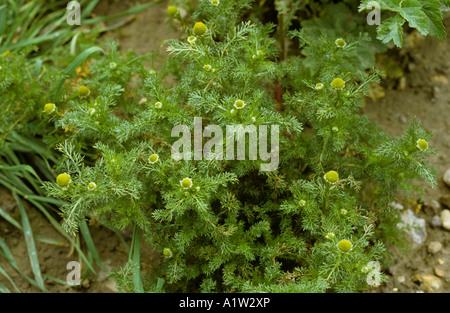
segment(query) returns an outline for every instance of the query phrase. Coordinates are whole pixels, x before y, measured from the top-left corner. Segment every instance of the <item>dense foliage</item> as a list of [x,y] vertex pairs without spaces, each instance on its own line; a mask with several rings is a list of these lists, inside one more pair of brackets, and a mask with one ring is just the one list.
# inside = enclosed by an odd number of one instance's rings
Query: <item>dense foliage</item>
[[[322,16],[303,21],[301,30],[292,27],[297,16],[289,12],[317,12],[318,2],[276,1],[280,24],[262,23],[251,13],[252,1],[199,1],[191,16],[183,19],[175,6],[168,9],[173,25],[179,25],[184,32],[181,40],[169,39],[166,43],[170,57],[161,68],[148,70],[144,57],[119,53],[113,42],[104,49],[89,48],[68,67],[77,73],[62,81],[54,67],[38,74],[21,75],[23,60],[19,54],[0,57],[2,83],[2,103],[11,109],[18,93],[33,103],[27,110],[39,112],[34,123],[52,129],[43,137],[50,147],[56,145],[61,157],[55,170],[59,178],[43,184],[49,195],[62,200],[63,227],[69,233],[76,234],[79,224],[87,218],[117,230],[133,229],[133,242],[129,263],[113,273],[121,291],[258,292],[356,292],[367,287],[368,263],[381,260],[385,248],[376,230],[397,220],[399,212],[389,206],[398,191],[414,191],[411,181],[421,177],[434,186],[434,174],[425,156],[435,151],[426,144],[432,135],[413,119],[401,138],[390,138],[358,111],[371,85],[380,81],[381,73],[374,68],[374,53],[385,49],[375,38],[400,44],[402,18],[423,33],[442,38],[439,1],[381,1],[381,9],[396,12],[395,16],[383,21],[377,33],[365,24],[365,16],[350,16],[358,3],[353,1],[337,4],[321,1]],[[211,124],[224,130],[230,125],[242,125],[236,136],[245,142],[247,127],[279,127],[279,146],[273,146],[274,132],[265,147],[279,155],[279,165],[272,170],[260,170],[269,159],[250,160],[250,143],[243,160],[225,158],[209,159],[195,148],[196,143],[202,147],[212,134],[204,131]],[[140,278],[138,238],[140,234],[161,253],[162,262]],[[172,148],[181,134],[172,132],[176,125],[185,125],[194,148],[183,146],[184,160],[174,160]],[[227,136],[214,147],[216,151],[236,138]],[[422,11],[428,18],[417,21],[413,9]],[[19,92],[26,81],[31,96]],[[203,118],[200,132],[194,130],[199,117]],[[286,47],[279,44],[289,40],[297,46]],[[186,8],[194,7],[198,2],[188,2]],[[342,24],[343,16],[352,21]]]

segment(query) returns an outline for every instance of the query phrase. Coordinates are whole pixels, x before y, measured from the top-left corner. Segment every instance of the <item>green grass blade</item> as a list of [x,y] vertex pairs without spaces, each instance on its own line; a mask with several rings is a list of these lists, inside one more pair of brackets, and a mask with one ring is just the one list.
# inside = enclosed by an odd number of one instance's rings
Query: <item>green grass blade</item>
[[21,135],[16,132],[12,132],[11,134],[13,139],[17,142],[21,144],[25,147],[32,149],[31,153],[32,152],[33,152],[42,156],[41,157],[45,159],[49,159],[54,162],[56,163],[57,161],[51,151],[49,151],[48,147],[41,142],[31,137],[25,137]]
[[28,171],[36,177],[36,179],[40,181],[40,178],[35,171],[31,166],[22,164],[23,165],[15,165],[11,166],[7,165],[0,165],[0,170],[9,171],[11,171],[15,174],[13,175],[18,175],[18,172],[23,171]]
[[60,200],[53,198],[46,197],[42,196],[34,195],[26,195],[25,194],[24,199],[29,200],[34,200],[38,201],[52,204],[58,206],[60,206],[64,204],[64,202]]
[[40,268],[37,252],[30,223],[27,215],[26,210],[16,192],[13,192],[15,198],[18,204],[22,220],[22,225],[24,232],[25,241],[27,246],[28,252],[33,273],[34,273],[35,279],[38,286],[41,290],[46,291],[43,280]]
[[67,244],[61,241],[55,239],[39,236],[37,235],[35,236],[36,240],[37,240],[44,243],[59,246],[67,246]]
[[81,235],[82,235],[84,240],[86,243],[88,250],[91,254],[94,260],[98,263],[101,268],[105,269],[104,265],[102,263],[92,238],[90,234],[89,229],[86,223],[87,222],[83,220],[83,221],[79,223],[79,227]]
[[97,52],[101,52],[105,53],[105,52],[102,48],[95,46],[87,49],[77,56],[72,62],[66,69],[64,73],[65,77],[61,79],[61,80],[56,89],[53,95],[53,99],[55,103],[57,100],[61,89],[67,77],[73,73],[77,67],[81,65],[90,55]]
[[22,230],[22,228],[20,224],[12,217],[2,208],[0,208],[0,216],[2,217],[11,224],[20,230]]
[[43,274],[44,277],[53,281],[61,285],[64,285],[69,286],[69,284],[65,281],[55,277],[47,274]]
[[136,293],[142,293],[144,292],[141,278],[140,269],[140,251],[141,231],[139,227],[140,226],[135,225],[134,228],[132,242],[132,260],[134,265],[133,276],[134,284],[134,288]]
[[0,283],[0,292],[3,293],[11,293],[11,291],[4,285]]
[[83,252],[80,247],[70,236],[70,235],[63,231],[63,230],[59,223],[55,220],[44,206],[38,201],[32,200],[34,199],[29,199],[30,203],[31,203],[43,213],[47,219],[57,231],[61,233],[69,242],[70,244],[74,246],[79,255],[86,264],[86,265],[92,272],[96,273],[91,263]]
[[[86,5],[85,6],[83,2],[83,8],[81,12],[81,17],[84,18],[90,14],[96,6],[98,4],[99,0],[92,0],[86,3],[88,4]],[[85,20],[83,20],[82,22],[83,26],[85,24]]]
[[123,12],[114,15],[108,16],[99,17],[88,19],[83,21],[83,24],[87,25],[90,24],[95,24],[116,19],[130,15],[136,14],[145,9],[156,4],[162,1],[154,1],[156,2],[151,2],[140,5],[135,6]]
[[7,17],[6,5],[2,5],[1,7],[0,5],[0,36],[5,33],[7,22],[6,23]]
[[18,293],[22,293],[21,292],[14,282],[8,274],[4,271],[2,267],[0,267],[0,274],[1,274],[7,278],[7,279]]
[[5,241],[0,236],[0,255],[1,255],[6,259],[13,269],[17,272],[26,280],[32,285],[38,287],[36,282],[31,278],[21,271],[16,262],[13,255],[10,250]]

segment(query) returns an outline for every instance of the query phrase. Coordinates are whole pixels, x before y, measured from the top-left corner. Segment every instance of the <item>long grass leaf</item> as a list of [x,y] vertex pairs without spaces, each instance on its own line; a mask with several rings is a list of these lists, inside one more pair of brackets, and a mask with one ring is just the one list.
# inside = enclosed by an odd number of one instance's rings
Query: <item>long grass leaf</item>
[[53,97],[55,103],[58,98],[61,89],[67,77],[74,72],[76,68],[82,64],[90,55],[97,52],[101,52],[105,53],[105,52],[102,48],[95,46],[87,49],[77,56],[72,62],[66,69],[64,73],[65,77],[62,78],[54,92]]
[[134,266],[133,273],[134,287],[135,293],[142,293],[144,292],[141,278],[140,269],[140,247],[141,235],[141,231],[138,225],[134,225],[133,238],[132,240],[133,244],[133,255],[132,259]]
[[88,250],[91,254],[94,260],[99,264],[101,268],[105,269],[105,268],[102,263],[94,243],[89,231],[89,229],[86,223],[84,220],[79,223],[79,226],[80,232],[83,237],[83,238],[86,243]]
[[57,231],[61,233],[77,251],[79,255],[86,264],[86,265],[92,272],[96,273],[91,263],[83,252],[78,244],[72,239],[70,235],[63,231],[63,230],[59,223],[55,220],[44,206],[38,201],[32,200],[34,199],[29,199],[30,203],[31,203],[42,212],[47,219]]
[[85,20],[84,19],[83,24],[89,25],[87,24],[96,24],[102,22],[108,21],[135,14],[147,8],[156,4],[162,1],[154,1],[156,2],[151,2],[144,4],[135,6],[123,12],[114,15],[108,16],[97,17],[95,18]]
[[37,240],[44,243],[59,246],[68,246],[67,244],[59,240],[54,239],[40,236],[36,235],[35,238]]
[[31,278],[27,275],[21,271],[16,262],[13,255],[10,250],[5,241],[0,236],[0,254],[6,259],[13,269],[32,285],[38,287],[36,281]]
[[21,292],[14,282],[8,274],[4,271],[2,267],[0,267],[0,274],[1,274],[7,278],[7,279],[18,293],[22,293]]
[[22,228],[20,224],[2,208],[0,208],[0,216],[2,217],[11,224],[20,230],[22,230]]
[[11,293],[11,292],[5,285],[0,283],[0,292],[3,293]]
[[56,282],[57,283],[63,285],[71,286],[67,283],[67,282],[58,278],[47,274],[43,274],[44,277]]
[[18,204],[22,220],[22,228],[23,226],[25,240],[27,247],[31,265],[35,278],[39,288],[44,291],[46,291],[43,280],[40,268],[38,257],[32,230],[31,225],[28,218],[26,210],[22,202],[18,196],[16,192],[13,192],[15,198]]

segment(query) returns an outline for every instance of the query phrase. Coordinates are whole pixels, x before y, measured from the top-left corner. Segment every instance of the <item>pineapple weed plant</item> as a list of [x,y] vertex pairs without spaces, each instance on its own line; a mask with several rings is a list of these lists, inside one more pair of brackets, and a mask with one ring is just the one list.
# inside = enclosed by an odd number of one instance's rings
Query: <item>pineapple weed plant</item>
[[[26,62],[23,51],[0,56],[2,101],[13,119],[18,98],[27,95],[37,107],[36,120],[42,141],[60,152],[56,180],[42,183],[49,196],[65,202],[61,207],[64,231],[74,235],[87,218],[117,231],[128,229],[133,231],[128,263],[112,273],[121,292],[354,292],[366,289],[370,261],[380,261],[385,252],[383,241],[395,241],[399,212],[389,206],[399,191],[412,192],[418,188],[410,181],[420,177],[435,186],[434,172],[425,156],[436,151],[427,145],[432,135],[413,119],[401,138],[390,138],[358,111],[371,84],[380,82],[381,73],[374,68],[373,53],[385,48],[374,39],[389,32],[389,27],[368,28],[363,17],[357,14],[358,1],[335,4],[329,2],[275,1],[279,24],[262,23],[252,13],[252,1],[207,0],[183,2],[193,14],[183,19],[175,3],[167,9],[170,19],[178,21],[184,34],[180,40],[166,40],[169,58],[158,71],[146,69],[144,57],[137,57],[133,52],[119,53],[113,41],[104,48],[89,47],[74,60],[62,51],[46,71],[33,72],[35,64]],[[174,160],[171,148],[181,135],[172,131],[176,125],[186,125],[193,133],[195,117],[201,117],[203,126],[216,125],[223,129],[230,125],[279,127],[279,139],[270,136],[266,148],[277,139],[278,166],[274,170],[261,171],[264,160],[250,160],[248,148],[244,160],[206,159],[185,145],[182,149],[188,160]],[[407,6],[433,9],[428,30],[441,26],[440,1],[381,1],[383,10],[390,11],[402,26],[406,19],[410,26],[419,29],[403,12]],[[147,272],[140,273],[140,235],[161,254],[161,262]],[[317,17],[303,22],[300,32],[292,26],[297,18],[293,11]],[[289,40],[300,47],[287,52],[281,43]],[[72,61],[63,73],[60,65]],[[209,140],[205,131],[202,146]]]

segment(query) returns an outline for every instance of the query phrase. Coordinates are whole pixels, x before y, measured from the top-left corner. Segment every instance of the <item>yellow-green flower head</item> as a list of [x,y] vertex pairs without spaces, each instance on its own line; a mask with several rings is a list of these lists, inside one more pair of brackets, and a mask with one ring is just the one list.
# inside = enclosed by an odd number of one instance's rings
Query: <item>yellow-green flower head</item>
[[197,39],[195,36],[192,35],[188,37],[187,41],[191,44],[193,45],[193,43],[194,45]]
[[88,185],[88,190],[91,191],[95,190],[97,187],[97,186],[94,182],[90,182]]
[[205,34],[207,30],[207,28],[205,24],[201,22],[197,22],[194,26],[193,29],[194,34],[198,36],[201,36]]
[[332,127],[332,131],[335,133],[337,133],[339,131],[338,127]]
[[163,250],[163,254],[165,258],[171,258],[173,255],[172,251],[170,250],[172,249],[166,248]]
[[158,109],[162,108],[162,103],[160,102],[156,102],[155,104],[155,108],[159,108]]
[[153,164],[157,162],[159,160],[159,156],[157,154],[153,154],[151,155],[150,155],[149,159],[149,163]]
[[168,6],[167,11],[168,15],[173,18],[177,15],[178,11],[177,7],[173,6]]
[[95,108],[89,108],[88,111],[89,115],[91,115],[91,116],[95,114],[96,111]]
[[341,214],[346,215],[347,214],[347,210],[345,209],[341,209]]
[[344,88],[345,87],[345,83],[343,79],[339,78],[335,78],[332,82],[331,85],[333,88],[339,90]]
[[423,139],[419,139],[417,142],[417,148],[418,148],[423,151],[427,150],[428,149],[428,145],[427,141]]
[[182,188],[187,189],[191,188],[193,185],[193,183],[191,179],[186,177],[185,179],[184,177],[184,179],[180,181],[180,184]]
[[218,0],[211,0],[210,3],[214,6],[218,6],[220,3],[220,1]]
[[329,234],[328,232],[326,236],[324,236],[328,239],[331,239],[335,237],[335,234],[333,232],[329,232]]
[[343,252],[347,252],[352,250],[352,243],[348,240],[344,239],[344,240],[339,241],[337,245],[338,249]]
[[57,185],[62,188],[65,189],[68,187],[71,182],[71,178],[70,175],[66,174],[67,173],[62,173],[57,176],[56,181]]
[[240,100],[236,100],[234,104],[234,107],[237,109],[243,109],[246,105],[246,103],[244,101]]
[[209,72],[210,71],[212,70],[212,66],[208,64],[204,65],[203,68],[204,70]]
[[78,95],[80,98],[84,98],[90,95],[90,89],[86,86],[80,86],[78,89]]
[[56,111],[56,105],[53,103],[48,103],[44,105],[44,111],[46,114],[50,114]]
[[299,205],[300,207],[304,207],[306,205],[306,201],[302,199],[302,200],[299,201]]
[[343,48],[347,45],[344,39],[343,38],[340,38],[336,39],[335,43],[338,48]]
[[319,84],[318,82],[314,88],[317,90],[321,90],[324,86],[323,84],[319,82]]
[[117,66],[118,65],[114,62],[110,62],[109,67],[110,65],[110,69],[115,69]]
[[337,182],[339,178],[339,176],[337,172],[332,170],[332,171],[327,172],[324,176],[325,181],[327,181],[329,183],[333,184]]

